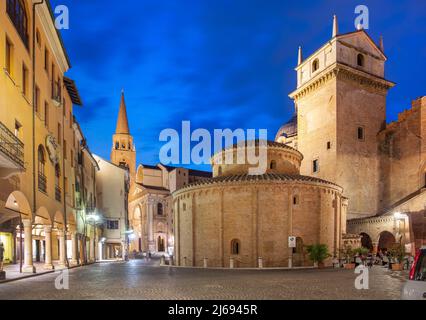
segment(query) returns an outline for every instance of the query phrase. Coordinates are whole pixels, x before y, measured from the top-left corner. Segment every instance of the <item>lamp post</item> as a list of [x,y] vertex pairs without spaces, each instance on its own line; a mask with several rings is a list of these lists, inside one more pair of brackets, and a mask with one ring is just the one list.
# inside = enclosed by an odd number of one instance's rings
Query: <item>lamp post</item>
[[87,219],[90,223],[91,220],[93,223],[93,231],[94,236],[93,241],[94,259],[96,263],[96,234],[96,226],[102,224],[102,219],[101,215],[100,215],[95,212],[91,213],[92,214],[87,215]]

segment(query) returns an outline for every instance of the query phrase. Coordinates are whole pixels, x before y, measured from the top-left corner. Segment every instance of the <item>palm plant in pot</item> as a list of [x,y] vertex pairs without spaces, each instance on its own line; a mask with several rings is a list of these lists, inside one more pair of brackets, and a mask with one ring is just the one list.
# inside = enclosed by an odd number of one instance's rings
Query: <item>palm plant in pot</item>
[[396,271],[400,271],[403,270],[403,260],[405,256],[406,252],[405,251],[405,246],[399,243],[396,243],[391,247],[390,252],[391,256],[398,262],[392,264],[392,270]]
[[314,267],[324,268],[324,260],[325,260],[331,256],[328,250],[328,246],[324,244],[313,244],[315,245],[310,245],[306,247],[310,260],[314,262]]

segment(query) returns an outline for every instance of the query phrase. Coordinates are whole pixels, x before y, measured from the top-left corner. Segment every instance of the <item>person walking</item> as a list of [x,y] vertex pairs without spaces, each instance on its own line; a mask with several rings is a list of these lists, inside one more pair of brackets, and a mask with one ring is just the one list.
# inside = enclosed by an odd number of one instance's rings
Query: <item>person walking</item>
[[0,242],[0,272],[3,271],[3,265],[4,255],[4,251],[5,251],[3,242]]

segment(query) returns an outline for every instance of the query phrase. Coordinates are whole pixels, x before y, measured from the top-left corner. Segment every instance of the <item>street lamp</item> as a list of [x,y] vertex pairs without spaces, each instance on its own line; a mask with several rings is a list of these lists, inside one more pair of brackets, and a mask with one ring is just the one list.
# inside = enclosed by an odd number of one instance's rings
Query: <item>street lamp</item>
[[94,236],[93,243],[94,249],[93,247],[94,253],[94,258],[96,262],[96,226],[99,224],[101,224],[102,218],[103,217],[95,212],[93,212],[89,214],[86,217],[89,222],[92,221],[93,223]]

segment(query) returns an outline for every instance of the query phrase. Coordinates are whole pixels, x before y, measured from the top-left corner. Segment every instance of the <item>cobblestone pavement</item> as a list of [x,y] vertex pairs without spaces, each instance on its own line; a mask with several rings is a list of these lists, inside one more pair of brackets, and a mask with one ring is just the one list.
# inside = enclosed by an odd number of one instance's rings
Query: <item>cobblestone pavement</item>
[[56,290],[54,285],[57,274],[49,274],[0,285],[0,299],[149,299],[162,300],[176,299],[180,300],[197,299],[267,299],[399,299],[402,286],[407,276],[406,271],[402,274],[390,271],[380,267],[374,267],[370,273],[370,289],[361,291],[355,289],[354,284],[356,276],[352,270],[332,270],[334,269],[289,271],[283,270],[236,270],[190,269],[159,267],[143,261],[134,261],[127,263],[122,262],[106,263],[101,263],[85,267],[69,270],[69,290]]

